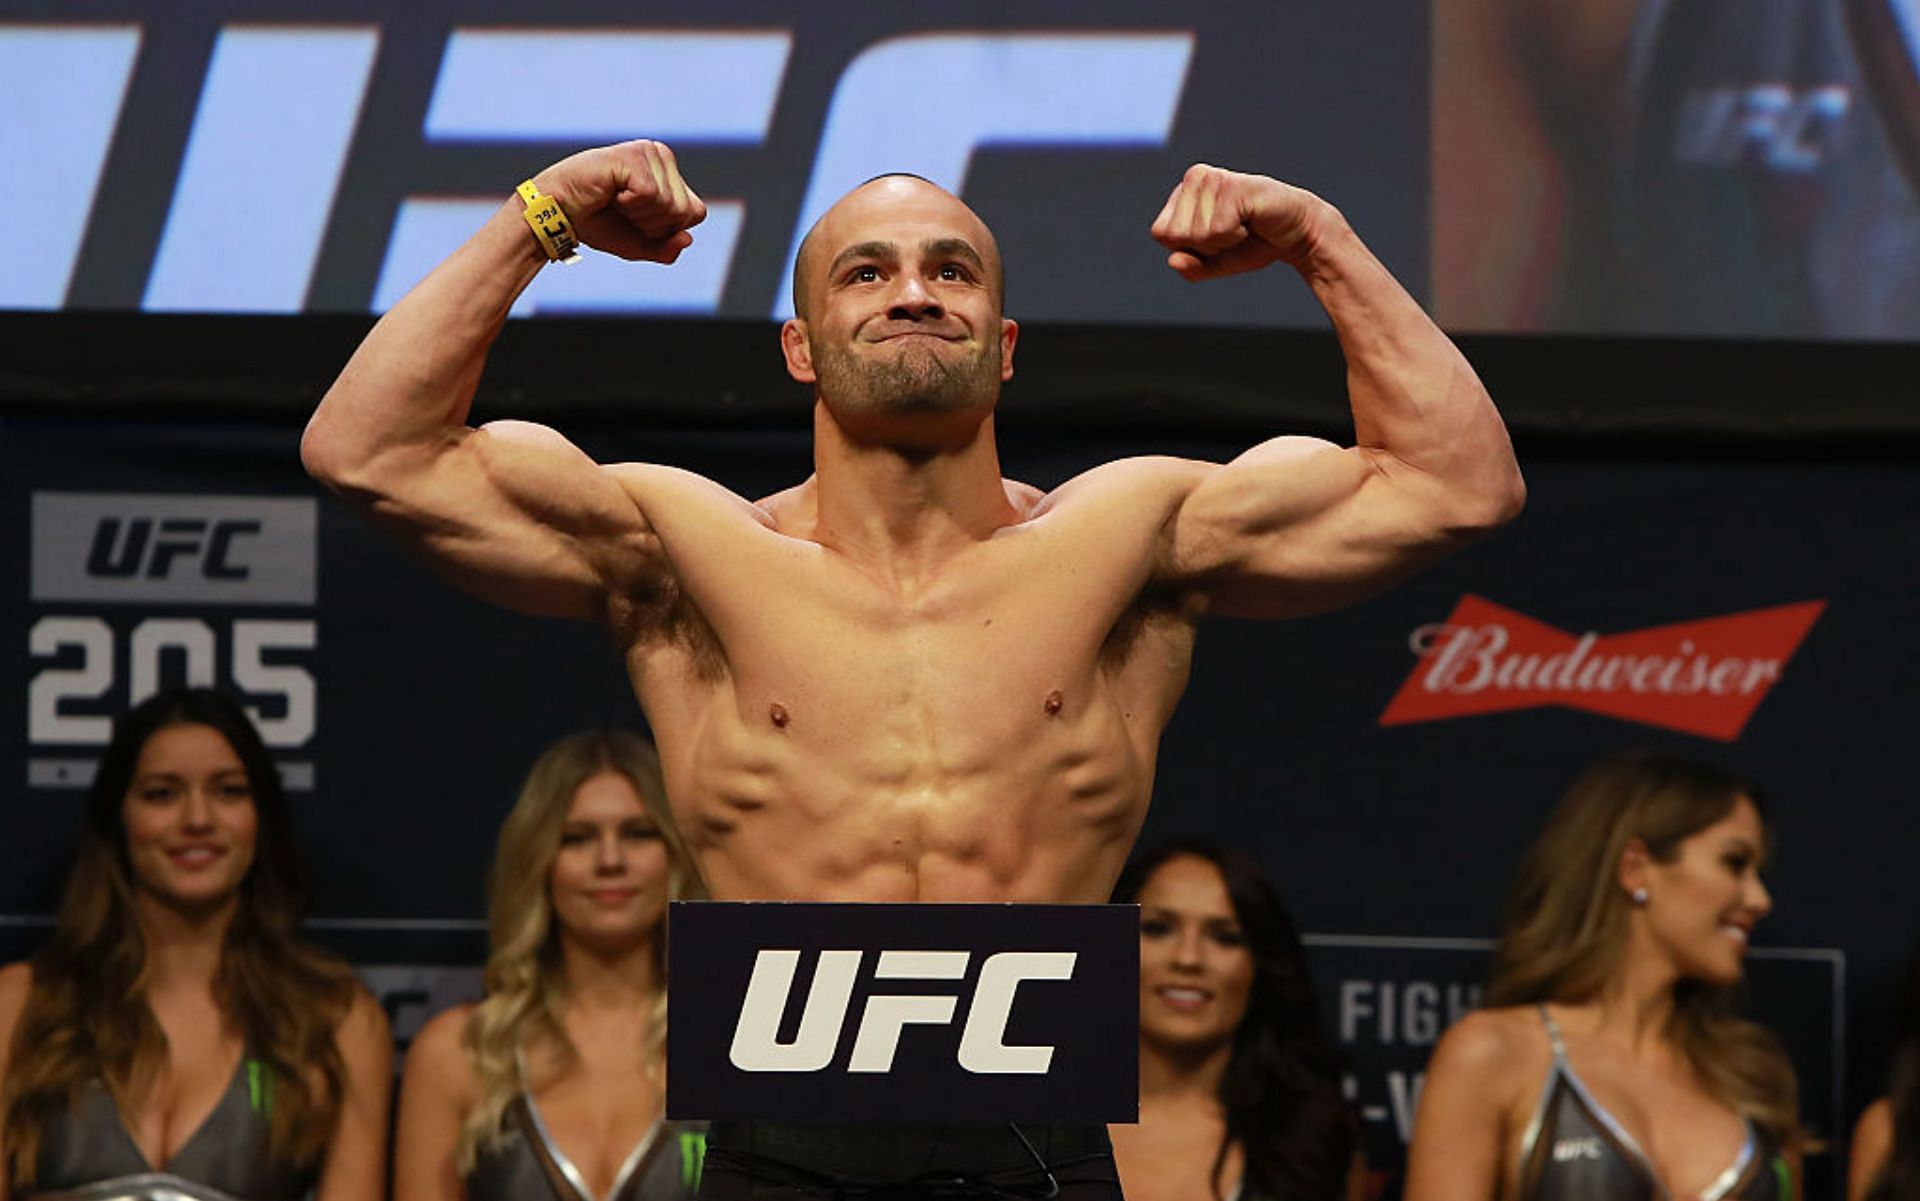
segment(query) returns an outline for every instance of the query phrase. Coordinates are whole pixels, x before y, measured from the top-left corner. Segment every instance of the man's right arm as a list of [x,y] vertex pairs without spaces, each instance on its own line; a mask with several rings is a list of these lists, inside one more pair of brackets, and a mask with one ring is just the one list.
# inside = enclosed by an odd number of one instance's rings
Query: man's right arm
[[[608,583],[659,562],[658,548],[644,513],[619,480],[551,429],[518,421],[470,427],[466,420],[487,352],[515,299],[548,261],[514,199],[379,320],[324,398],[301,442],[306,469],[425,557],[436,570],[483,598],[531,613],[598,620],[604,618]],[[631,142],[576,154],[535,176],[536,186],[559,201],[581,242],[627,259],[671,263],[693,239],[687,230],[705,217],[705,206],[680,178],[670,150],[656,142]]]

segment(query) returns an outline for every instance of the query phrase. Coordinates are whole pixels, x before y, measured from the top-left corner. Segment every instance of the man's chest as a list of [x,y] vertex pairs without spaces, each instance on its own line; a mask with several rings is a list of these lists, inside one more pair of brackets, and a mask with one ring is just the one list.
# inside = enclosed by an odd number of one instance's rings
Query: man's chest
[[1054,781],[1067,788],[1103,792],[1132,765],[1147,762],[1183,685],[1193,637],[1191,623],[1175,615],[1127,613],[1118,621],[1005,601],[904,615],[858,604],[797,604],[791,589],[758,620],[721,634],[705,628],[629,656],[637,689],[664,752],[691,772],[781,778],[803,763],[818,786],[842,773],[870,795],[948,795],[958,781],[1004,777]]
[[884,698],[889,691],[964,690],[968,679],[991,675],[1044,682],[1049,676],[1076,676],[1123,657],[1144,627],[1143,619],[1154,606],[1147,595],[1150,577],[1142,556],[1099,553],[1053,533],[1022,528],[919,563],[863,558],[821,544],[765,532],[674,571],[670,602],[655,606],[646,625],[636,628],[634,642],[712,659],[732,676],[861,678],[863,690]]
[[1108,652],[1113,626],[1047,619],[1021,612],[902,617],[829,608],[809,612],[792,607],[769,612],[762,621],[725,633],[697,624],[683,637],[629,657],[643,665],[634,677],[656,726],[675,710],[701,714],[699,724],[716,733],[733,727],[743,734],[765,734],[795,745],[919,753],[936,748],[946,756],[1001,754],[1058,741],[1134,709],[1158,709],[1148,699],[1179,684],[1173,666],[1184,667],[1184,651],[1147,656],[1148,670],[1132,669],[1148,636],[1130,635],[1133,646]]

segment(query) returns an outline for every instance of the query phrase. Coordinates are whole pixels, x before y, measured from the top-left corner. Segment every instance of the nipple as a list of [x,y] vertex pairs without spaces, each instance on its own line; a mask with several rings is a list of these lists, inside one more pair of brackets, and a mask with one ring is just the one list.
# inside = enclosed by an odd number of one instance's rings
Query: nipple
[[1063,706],[1064,700],[1063,693],[1056,689],[1048,694],[1043,703],[1044,712],[1051,717],[1059,714]]
[[777,702],[773,702],[769,708],[769,717],[772,723],[776,728],[783,729],[789,724],[790,716],[787,710]]

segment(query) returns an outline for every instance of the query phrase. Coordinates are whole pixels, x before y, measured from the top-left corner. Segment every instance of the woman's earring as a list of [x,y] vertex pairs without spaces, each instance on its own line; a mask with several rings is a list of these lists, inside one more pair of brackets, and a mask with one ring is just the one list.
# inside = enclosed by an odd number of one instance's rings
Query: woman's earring
[[1644,906],[1648,903],[1649,897],[1649,893],[1645,887],[1640,887],[1634,889],[1630,895],[1633,903],[1637,906]]

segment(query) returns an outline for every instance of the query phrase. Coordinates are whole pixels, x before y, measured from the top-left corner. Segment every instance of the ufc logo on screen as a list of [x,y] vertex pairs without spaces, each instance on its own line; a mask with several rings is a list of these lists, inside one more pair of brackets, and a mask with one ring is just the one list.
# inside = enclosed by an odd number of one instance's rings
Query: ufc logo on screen
[[[1165,145],[1177,116],[1196,39],[1189,29],[910,31],[874,40],[841,66],[813,141],[800,213],[751,195],[712,197],[696,249],[670,274],[623,271],[614,260],[590,255],[580,270],[541,277],[514,312],[714,312],[748,226],[776,221],[788,247],[772,316],[784,319],[792,249],[834,197],[881,171],[911,171],[961,191],[973,156],[983,147],[1072,146],[1121,150]],[[353,161],[383,36],[381,25],[237,20],[221,27],[207,61],[175,180],[140,302],[147,310],[291,313],[306,308],[341,187]],[[765,148],[789,78],[796,33],[786,28],[476,26],[449,29],[440,50],[420,133],[435,147],[500,147],[532,142],[580,146],[646,134],[679,147]],[[0,307],[61,308],[80,261],[91,211],[142,53],[140,25],[48,23],[0,25],[0,72],[33,107],[0,141],[11,157],[33,163],[43,190],[72,199],[28,253],[0,257]],[[499,195],[450,195],[435,187],[400,199],[371,301],[375,311],[387,308],[491,214]],[[892,102],[933,80],[975,98],[971,104],[919,111],[909,134]],[[244,210],[244,224],[207,221],[204,213]],[[782,157],[765,160],[783,179],[799,165]]]
[[[735,1029],[729,1058],[736,1067],[748,1072],[819,1072],[831,1067],[849,1012],[864,952],[857,950],[821,951],[795,1039],[781,1043],[778,1032],[801,956],[798,950],[760,950]],[[1053,1045],[1009,1045],[1004,1041],[1017,990],[1027,980],[1071,980],[1078,954],[1071,952],[1005,952],[989,955],[972,990],[956,1057],[961,1068],[976,1074],[1045,1074],[1053,1060]],[[908,1025],[952,1025],[961,999],[958,995],[875,993],[867,997],[845,1070],[854,1074],[891,1072],[901,1038]],[[970,952],[881,950],[874,973],[875,980],[957,981],[965,978]]]
[[86,574],[96,578],[123,578],[140,575],[155,579],[168,578],[175,570],[198,571],[208,579],[247,580],[251,568],[243,561],[236,561],[235,548],[238,539],[260,535],[261,521],[248,519],[169,518],[157,520],[141,516],[126,520],[108,515],[98,520],[86,563]]

